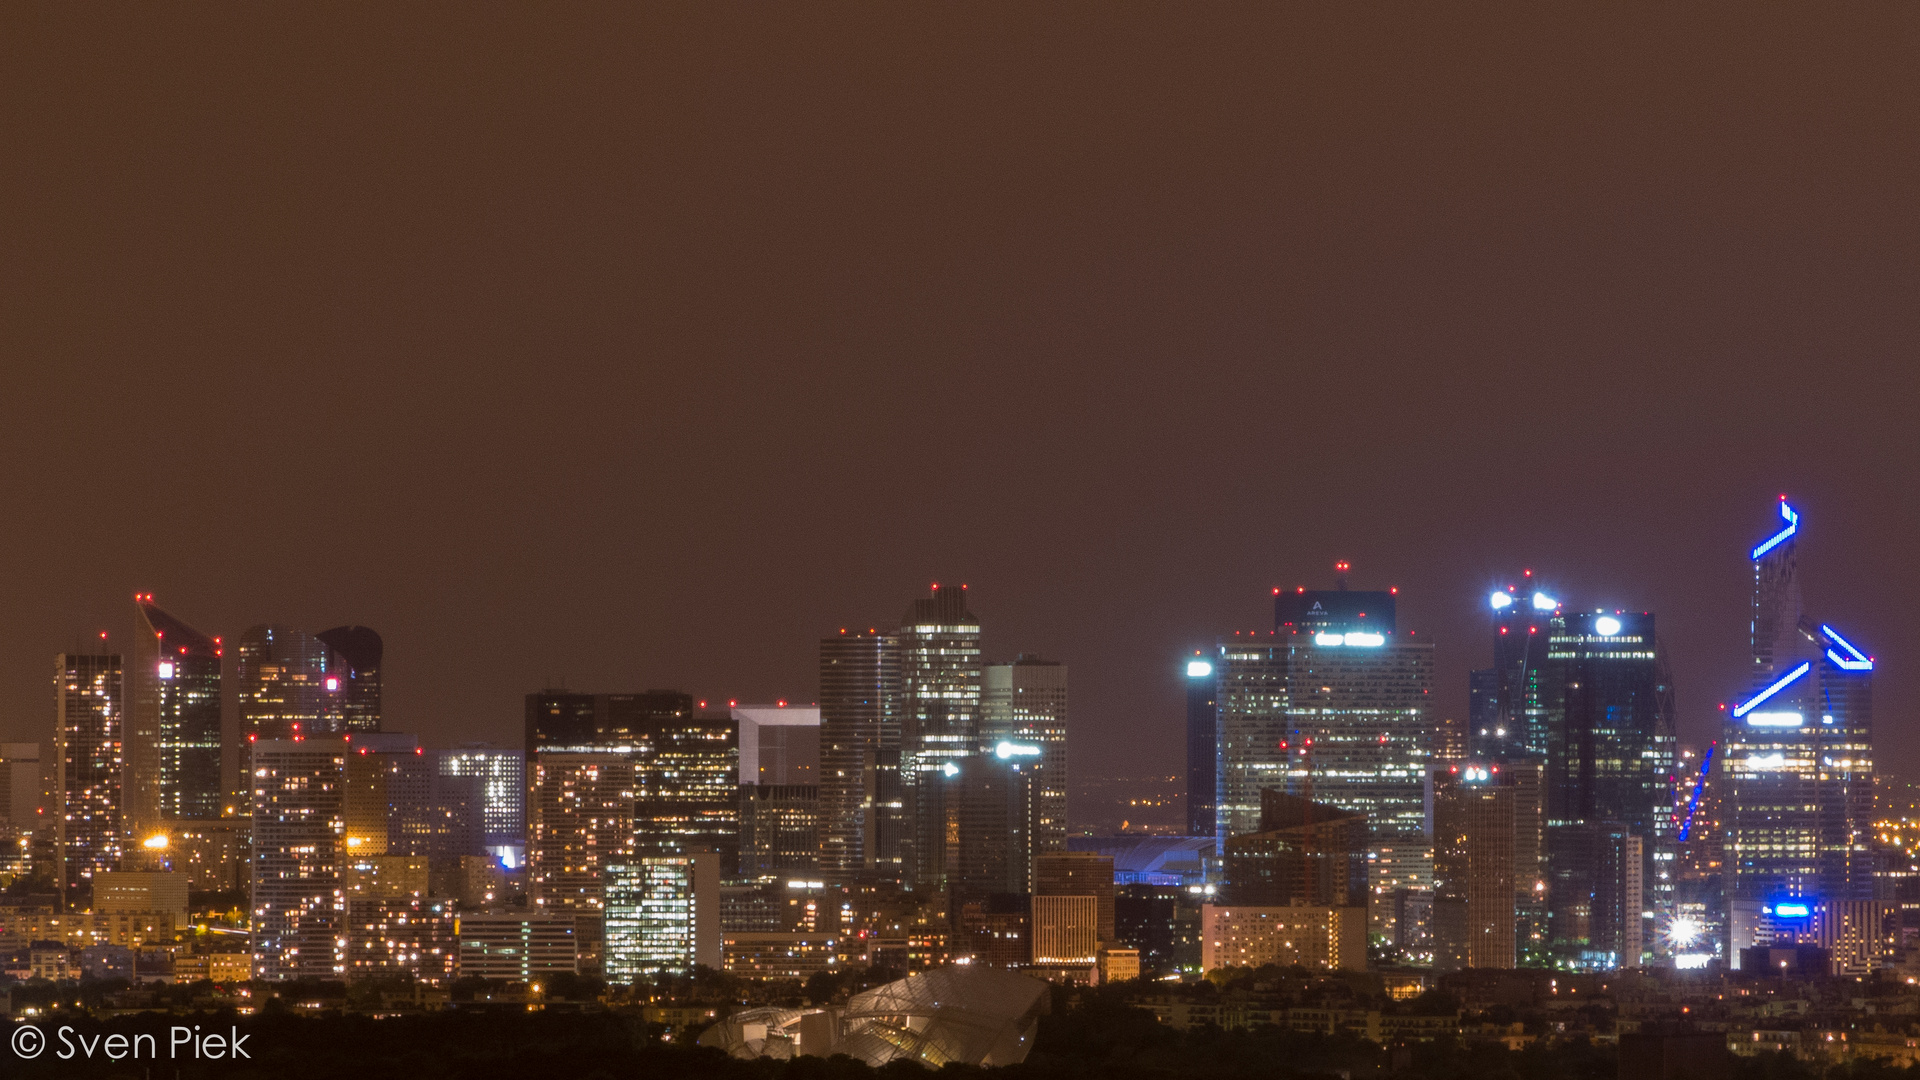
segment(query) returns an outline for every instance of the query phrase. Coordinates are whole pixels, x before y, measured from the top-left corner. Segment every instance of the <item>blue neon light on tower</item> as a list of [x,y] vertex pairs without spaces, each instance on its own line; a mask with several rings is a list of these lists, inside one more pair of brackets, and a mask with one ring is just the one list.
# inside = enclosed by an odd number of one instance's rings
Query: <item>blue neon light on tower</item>
[[1728,712],[1724,753],[1730,784],[1726,821],[1730,897],[1771,904],[1774,914],[1792,918],[1809,897],[1827,903],[1872,899],[1872,779],[1871,682],[1874,660],[1828,624],[1808,619],[1803,610],[1796,551],[1801,515],[1782,496],[1775,529],[1749,551],[1753,580],[1749,690]]

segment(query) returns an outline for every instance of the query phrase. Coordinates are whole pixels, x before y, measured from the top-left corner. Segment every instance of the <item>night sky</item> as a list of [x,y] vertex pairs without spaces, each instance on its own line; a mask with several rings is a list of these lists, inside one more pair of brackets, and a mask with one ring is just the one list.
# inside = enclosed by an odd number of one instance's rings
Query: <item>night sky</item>
[[1780,492],[1803,512],[1800,560],[1808,608],[1878,657],[1877,734],[1883,766],[1920,766],[1914,732],[1920,248],[1920,11],[1910,6],[1758,8],[1090,3],[1043,5],[260,5],[10,7],[0,12],[0,507],[0,736],[50,740],[52,656],[107,629],[126,646],[136,589],[206,632],[364,622],[385,635],[388,725],[441,745],[474,738],[516,743],[528,690],[682,688],[707,699],[813,699],[819,636],[893,622],[929,582],[967,583],[993,659],[1034,651],[1072,664],[1075,775],[1168,773],[1181,761],[1180,654],[1232,629],[1270,629],[1273,587],[1329,587],[1335,559],[1352,560],[1354,588],[1401,588],[1401,623],[1437,640],[1439,711],[1464,714],[1467,672],[1491,654],[1484,596],[1530,566],[1573,606],[1654,610],[1674,664],[1684,738],[1705,738],[1744,683],[1751,544],[1771,532]]

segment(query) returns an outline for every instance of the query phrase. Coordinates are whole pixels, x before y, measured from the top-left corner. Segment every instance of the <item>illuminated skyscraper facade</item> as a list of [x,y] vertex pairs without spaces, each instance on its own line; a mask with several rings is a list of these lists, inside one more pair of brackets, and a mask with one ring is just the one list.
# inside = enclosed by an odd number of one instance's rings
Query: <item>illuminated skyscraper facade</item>
[[541,911],[597,915],[604,904],[606,868],[634,861],[634,767],[630,752],[584,750],[580,752],[548,750],[535,753],[529,767],[529,880],[534,903]]
[[124,769],[123,746],[123,664],[120,654],[65,654],[56,655],[55,683],[56,701],[55,734],[56,854],[62,891],[89,883],[96,873],[117,869],[123,850],[122,805]]
[[820,642],[820,766],[821,872],[841,877],[866,876],[901,879],[907,850],[904,807],[900,786],[901,719],[899,639],[893,634],[870,630],[827,637]]
[[330,668],[342,680],[338,706],[345,731],[352,733],[379,732],[382,725],[381,668],[383,657],[383,641],[380,635],[369,627],[353,625],[333,628],[314,635],[334,653]]
[[973,754],[979,746],[982,675],[979,622],[968,609],[965,586],[943,589],[936,585],[930,597],[913,601],[898,632],[901,663],[902,785],[912,827],[912,855],[906,884],[922,892],[939,893],[947,888],[949,872],[948,793],[946,768]]
[[136,839],[167,831],[166,822],[183,820],[206,821],[220,818],[225,794],[221,779],[221,643],[156,607],[151,594],[137,594],[132,670],[126,674],[130,692],[125,753],[125,831]]
[[988,665],[984,670],[981,704],[982,750],[993,750],[1002,742],[1038,747],[1041,755],[1033,769],[1035,810],[1032,845],[1035,854],[1066,850],[1068,781],[1068,670],[1065,664],[1022,654],[1013,663]]
[[1473,720],[1469,730],[1468,754],[1473,760],[1496,761],[1544,760],[1549,751],[1551,707],[1559,689],[1547,685],[1551,678],[1546,672],[1550,638],[1561,625],[1560,602],[1533,580],[1529,570],[1523,584],[1492,593],[1494,667],[1473,673],[1471,704]]
[[1874,660],[1834,626],[1808,619],[1802,609],[1795,547],[1800,515],[1782,498],[1772,532],[1748,553],[1754,569],[1751,689],[1729,710],[1724,744],[1728,793],[1723,810],[1727,840],[1724,857],[1732,874],[1734,898],[1768,905],[1779,901],[1836,903],[1872,899],[1870,851],[1873,777],[1871,695]]
[[1220,645],[1215,658],[1218,763],[1216,839],[1224,852],[1227,837],[1259,830],[1262,791],[1269,788],[1364,814],[1369,822],[1370,887],[1377,902],[1403,890],[1424,891],[1431,886],[1431,846],[1426,834],[1425,773],[1432,749],[1432,644],[1398,628],[1393,592],[1301,591],[1276,594],[1276,631],[1264,640],[1251,636]]
[[738,849],[738,748],[734,721],[727,712],[700,713],[689,695],[666,689],[634,694],[578,694],[560,689],[530,694],[526,700],[527,749],[534,769],[544,754],[617,754],[630,772],[631,850],[642,855],[675,855],[708,849],[720,856],[724,873],[733,873]]
[[526,857],[526,791],[525,756],[522,751],[503,749],[479,742],[436,753],[440,775],[474,778],[480,786],[479,826],[482,844],[487,853],[510,869],[522,867]]
[[300,740],[259,740],[252,745],[250,760],[252,789],[251,934],[256,978],[275,980],[295,978],[340,979],[346,972],[345,898],[341,881],[344,839],[347,742],[339,738],[308,738]]
[[719,910],[720,867],[714,854],[644,857],[634,862],[608,868],[605,923],[605,975],[612,982],[627,983],[664,972],[688,973],[697,965],[718,969],[722,963]]
[[1549,822],[1617,821],[1662,851],[1671,843],[1675,746],[1672,685],[1659,655],[1652,613],[1578,613],[1557,617],[1549,639],[1547,671],[1555,699],[1550,703],[1546,787]]
[[317,637],[289,627],[263,625],[249,628],[234,642],[237,703],[241,739],[264,741],[345,734],[343,681],[332,650]]
[[1217,769],[1218,763],[1217,730],[1217,686],[1214,662],[1200,651],[1183,662],[1186,696],[1186,774],[1187,832],[1190,836],[1214,836],[1216,829]]

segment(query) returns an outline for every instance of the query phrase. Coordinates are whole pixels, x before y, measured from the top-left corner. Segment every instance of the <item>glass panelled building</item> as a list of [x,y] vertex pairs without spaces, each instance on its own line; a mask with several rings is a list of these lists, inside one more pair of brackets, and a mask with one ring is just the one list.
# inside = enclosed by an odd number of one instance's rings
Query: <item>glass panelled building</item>
[[1734,899],[1765,905],[1784,900],[1836,903],[1872,898],[1871,858],[1867,846],[1871,834],[1873,778],[1871,688],[1874,660],[1842,631],[1804,616],[1795,547],[1800,517],[1783,498],[1770,533],[1749,552],[1753,566],[1752,677],[1749,690],[1728,712],[1725,743],[1728,796],[1723,805],[1727,866],[1732,871]]
[[604,971],[609,982],[626,983],[664,972],[689,972],[697,965],[720,968],[719,870],[712,855],[646,857],[609,868],[606,889]]
[[899,638],[895,635],[872,629],[824,638],[820,644],[820,766],[819,789],[821,842],[820,869],[824,873],[842,876],[869,875],[898,880],[904,872],[905,824],[900,782],[901,722]]
[[913,601],[898,632],[901,662],[902,784],[912,826],[912,850],[907,885],[929,893],[945,892],[950,864],[946,798],[951,787],[944,783],[947,767],[974,753],[979,745],[982,672],[979,620],[968,610],[966,587],[943,589],[935,585],[931,597]]
[[136,626],[126,746],[126,831],[141,839],[154,831],[165,831],[166,821],[219,819],[225,801],[221,777],[221,680],[222,648],[219,639],[206,636],[154,605],[152,594],[136,595]]
[[982,750],[993,751],[1004,741],[1041,749],[1034,775],[1036,816],[1033,823],[1032,850],[1036,853],[1062,851],[1066,848],[1068,781],[1068,670],[1065,664],[1022,654],[1011,664],[996,664],[985,667],[982,700]]

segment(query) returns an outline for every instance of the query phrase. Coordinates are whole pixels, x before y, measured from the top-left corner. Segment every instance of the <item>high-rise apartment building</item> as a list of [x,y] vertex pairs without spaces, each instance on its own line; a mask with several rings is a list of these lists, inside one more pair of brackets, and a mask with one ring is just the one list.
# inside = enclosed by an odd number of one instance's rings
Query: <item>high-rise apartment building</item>
[[1061,851],[1066,848],[1068,779],[1068,670],[1065,664],[1023,654],[1011,663],[988,665],[983,671],[980,711],[981,749],[992,749],[1005,742],[1041,748],[1035,779],[1038,789],[1035,794],[1036,818],[1032,843],[1035,853]]
[[344,859],[341,878],[346,942],[345,971],[348,980],[376,978],[410,978],[432,985],[441,985],[452,977],[456,959],[453,910],[448,902],[430,897],[428,859],[422,856],[350,854]]
[[383,657],[383,640],[377,632],[368,627],[353,625],[323,630],[315,636],[333,652],[330,668],[341,680],[338,705],[344,730],[351,733],[370,733],[382,730],[381,668]]
[[977,752],[980,740],[980,699],[982,686],[981,625],[968,608],[966,586],[943,589],[935,584],[930,597],[912,601],[898,630],[902,721],[902,785],[912,829],[912,855],[906,884],[917,890],[935,894],[947,889],[950,855],[948,767]]
[[221,772],[221,681],[222,647],[220,641],[196,630],[154,605],[152,594],[136,594],[132,669],[125,675],[130,696],[126,719],[124,832],[137,840],[170,833],[167,823],[180,820],[211,821],[221,816],[225,793]]
[[1782,498],[1772,533],[1749,552],[1754,575],[1751,633],[1751,689],[1728,711],[1724,747],[1728,788],[1723,811],[1727,839],[1725,852],[1736,898],[1757,903],[1834,903],[1872,899],[1871,838],[1873,776],[1871,694],[1874,659],[1831,625],[1807,618],[1803,610],[1795,550],[1800,515]]
[[542,911],[598,915],[603,905],[607,867],[632,863],[634,855],[634,804],[635,770],[630,753],[585,751],[571,752],[545,750],[534,753],[529,768],[529,881],[534,904]]
[[908,836],[900,782],[901,728],[900,642],[896,635],[871,629],[824,638],[820,645],[820,754],[821,872],[841,877],[868,876],[898,880],[904,875]]
[[345,912],[341,878],[348,743],[339,737],[255,741],[251,749],[252,813],[252,948],[256,977],[271,980],[295,978],[340,979],[346,972]]
[[67,653],[56,656],[55,679],[56,710],[54,736],[56,816],[55,845],[59,881],[63,892],[90,882],[96,873],[117,868],[123,851],[122,804],[124,769],[123,744],[123,675],[121,655]]

